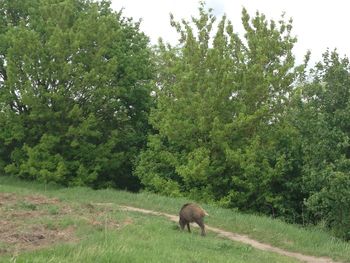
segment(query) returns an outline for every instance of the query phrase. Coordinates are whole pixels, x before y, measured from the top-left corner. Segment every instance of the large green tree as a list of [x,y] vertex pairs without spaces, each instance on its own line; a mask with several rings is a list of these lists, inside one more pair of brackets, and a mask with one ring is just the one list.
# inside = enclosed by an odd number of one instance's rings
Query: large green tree
[[150,122],[156,132],[149,136],[148,147],[141,155],[136,172],[147,189],[165,194],[190,196],[192,198],[218,202],[226,206],[279,215],[288,213],[293,214],[302,201],[302,196],[295,194],[299,186],[300,174],[298,163],[294,158],[300,149],[289,146],[296,134],[294,129],[284,121],[284,113],[300,69],[294,65],[292,49],[296,39],[291,35],[292,22],[282,19],[278,22],[268,21],[263,14],[257,13],[252,18],[243,8],[242,21],[245,32],[243,38],[235,33],[232,24],[225,16],[217,22],[211,11],[207,11],[203,3],[199,9],[199,17],[188,21],[177,22],[171,17],[171,23],[180,36],[178,45],[173,47],[160,42],[157,55],[158,67],[157,106],[150,114]]
[[310,221],[315,223],[322,222],[333,230],[335,234],[346,239],[350,239],[350,224],[349,220],[350,214],[350,131],[350,66],[348,58],[341,58],[336,51],[327,51],[323,57],[323,61],[319,62],[312,70],[309,83],[304,83],[298,92],[297,100],[299,104],[295,109],[294,125],[299,131],[302,143],[303,173],[303,191],[307,193],[306,206]]
[[153,75],[152,54],[148,46],[149,40],[139,29],[139,24],[112,10],[108,1],[72,0],[0,0],[0,167],[1,171],[24,178],[38,179],[72,185],[111,186],[133,189],[139,188],[138,180],[132,176],[133,163],[140,149],[144,145],[148,127],[148,114],[152,101],[150,95],[150,82]]

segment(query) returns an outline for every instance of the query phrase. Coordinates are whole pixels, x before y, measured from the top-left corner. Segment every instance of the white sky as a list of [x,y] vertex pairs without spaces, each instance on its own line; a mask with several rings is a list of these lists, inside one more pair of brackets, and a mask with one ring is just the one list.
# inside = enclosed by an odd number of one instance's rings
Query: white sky
[[[286,14],[286,18],[293,17],[293,33],[297,36],[298,40],[294,50],[297,60],[300,64],[308,48],[312,51],[312,62],[320,60],[323,52],[329,47],[332,51],[335,47],[341,55],[350,56],[350,0],[285,0],[206,0],[207,6],[214,9],[214,13],[218,18],[225,13],[232,22],[236,32],[242,33],[241,16],[241,12],[243,5],[252,17],[257,10],[265,14],[268,19],[278,20],[284,11]],[[151,39],[151,43],[157,43],[157,39],[161,37],[166,41],[173,44],[177,43],[178,36],[175,30],[170,25],[169,13],[173,13],[176,20],[187,19],[198,14],[199,0],[111,0],[113,9],[118,10],[124,8],[123,14],[128,17],[132,17],[136,20],[142,19],[141,30],[147,34]]]

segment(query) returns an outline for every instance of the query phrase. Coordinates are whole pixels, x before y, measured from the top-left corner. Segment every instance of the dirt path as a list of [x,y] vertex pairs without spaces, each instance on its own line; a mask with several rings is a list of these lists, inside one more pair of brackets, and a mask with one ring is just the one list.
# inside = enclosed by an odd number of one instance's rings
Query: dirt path
[[[297,259],[303,262],[314,263],[341,263],[332,260],[332,259],[324,257],[320,257],[310,256],[295,252],[291,252],[284,250],[280,248],[274,247],[268,244],[262,243],[253,239],[252,239],[245,235],[242,235],[227,231],[217,228],[206,225],[206,229],[215,233],[219,234],[219,235],[229,239],[247,244],[257,249],[273,252],[286,256],[292,257]],[[149,210],[134,207],[126,206],[121,206],[122,209],[130,211],[133,211],[160,216],[163,216],[174,222],[178,222],[178,216],[170,214]]]

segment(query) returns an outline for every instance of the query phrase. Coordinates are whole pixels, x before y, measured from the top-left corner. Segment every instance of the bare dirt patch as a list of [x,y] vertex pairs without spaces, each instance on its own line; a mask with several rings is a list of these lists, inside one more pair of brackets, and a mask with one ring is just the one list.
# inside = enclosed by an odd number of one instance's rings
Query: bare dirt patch
[[40,195],[36,195],[20,196],[13,193],[0,193],[0,204],[2,205],[6,205],[20,201],[28,202],[33,204],[35,205],[54,204],[60,203],[60,200],[56,198],[49,198],[45,196]]
[[[74,233],[74,228],[70,226],[61,229],[57,228],[51,228],[47,225],[36,221],[38,219],[47,216],[54,220],[55,215],[53,215],[52,216],[46,205],[57,205],[58,208],[63,206],[58,199],[54,199],[39,195],[22,196],[11,193],[0,193],[0,254],[17,254],[22,251],[32,250],[49,246],[50,245],[61,242],[69,242],[77,240]],[[56,216],[60,216],[58,212]]]
[[9,229],[5,233],[0,234],[2,242],[6,244],[6,248],[2,249],[2,253],[6,253],[17,254],[23,251],[33,250],[50,246],[50,245],[62,242],[71,242],[76,240],[74,233],[74,227],[69,227],[61,230],[55,229],[49,229],[41,224],[36,226],[31,226],[24,230],[20,230],[15,226]]
[[[84,221],[94,229],[100,230],[103,229],[119,229],[125,222],[119,223],[108,215],[111,209],[108,207],[96,207],[90,204],[69,204],[62,202],[56,198],[51,198],[41,195],[28,195],[24,196],[11,193],[0,193],[0,256],[6,254],[17,255],[22,252],[44,248],[59,243],[75,243],[80,240],[76,235],[76,229],[78,222]],[[72,220],[73,224],[59,224],[68,218]]]

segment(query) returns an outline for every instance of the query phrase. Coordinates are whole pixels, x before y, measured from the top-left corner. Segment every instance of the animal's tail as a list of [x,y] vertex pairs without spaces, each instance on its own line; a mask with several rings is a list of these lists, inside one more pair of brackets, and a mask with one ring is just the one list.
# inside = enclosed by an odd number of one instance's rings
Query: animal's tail
[[201,207],[202,210],[205,216],[209,216],[209,214]]

